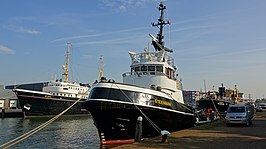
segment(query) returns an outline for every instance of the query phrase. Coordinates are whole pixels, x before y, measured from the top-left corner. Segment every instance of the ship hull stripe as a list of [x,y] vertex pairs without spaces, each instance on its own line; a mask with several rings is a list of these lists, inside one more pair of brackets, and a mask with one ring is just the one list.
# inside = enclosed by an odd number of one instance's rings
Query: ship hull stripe
[[132,105],[140,106],[145,107],[158,109],[168,111],[177,113],[187,115],[194,116],[194,114],[190,113],[183,112],[181,111],[173,110],[165,108],[153,106],[139,104],[130,102],[126,102],[113,100],[107,99],[89,99],[88,103],[89,102],[93,100],[94,101],[102,101],[109,102],[118,103]]
[[[70,100],[62,99],[51,98],[43,97],[34,96],[22,95],[17,95],[28,99],[30,99],[34,100],[35,98],[47,100],[52,100],[66,102],[76,102],[77,99]],[[78,101],[81,102],[85,102],[83,101]]]

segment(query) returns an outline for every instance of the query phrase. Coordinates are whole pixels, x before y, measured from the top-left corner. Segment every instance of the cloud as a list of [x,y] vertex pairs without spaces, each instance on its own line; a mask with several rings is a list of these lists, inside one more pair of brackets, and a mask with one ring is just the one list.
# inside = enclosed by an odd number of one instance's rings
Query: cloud
[[214,27],[214,25],[204,25],[200,26],[190,26],[176,29],[175,29],[170,32],[177,32],[190,30],[199,29],[208,29],[212,27]]
[[35,34],[40,34],[41,32],[34,29],[30,29],[22,27],[20,27],[12,25],[5,25],[7,26],[3,26],[3,28],[16,32],[30,34],[37,35]]
[[0,54],[14,54],[15,52],[15,51],[5,46],[1,45],[0,46]]
[[40,32],[36,30],[32,29],[28,29],[21,27],[19,27],[19,29],[18,27],[16,31],[18,32],[30,34],[40,34]]
[[98,37],[102,37],[111,35],[116,34],[116,35],[120,33],[127,33],[134,32],[147,29],[147,27],[139,27],[137,28],[133,28],[122,30],[115,31],[111,32],[107,32],[95,34],[85,35],[80,35],[68,37],[64,37],[56,39],[50,42],[52,42],[52,43],[61,41],[65,41],[77,39],[89,38]]
[[106,7],[110,7],[116,9],[118,8],[119,11],[127,11],[129,9],[133,9],[138,7],[142,7],[145,3],[153,1],[157,1],[155,0],[115,0],[117,1],[111,0],[101,0],[102,4]]
[[119,38],[115,38],[107,40],[101,40],[93,41],[77,42],[74,44],[79,45],[88,45],[103,44],[124,44],[132,42],[135,38],[136,40],[135,36],[131,36],[127,38],[123,37]]
[[82,56],[86,59],[91,59],[89,60],[94,59],[98,56],[91,54],[83,54]]

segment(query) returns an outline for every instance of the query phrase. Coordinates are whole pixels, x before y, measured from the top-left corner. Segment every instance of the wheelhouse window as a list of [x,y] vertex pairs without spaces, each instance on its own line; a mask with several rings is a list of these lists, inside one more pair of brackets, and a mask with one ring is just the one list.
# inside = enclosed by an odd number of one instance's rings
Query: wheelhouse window
[[133,69],[135,68],[131,68],[131,73],[134,73],[135,70]]
[[163,72],[163,67],[161,66],[156,66],[156,71],[159,72]]
[[165,71],[167,77],[170,79],[173,79],[175,77],[173,76],[174,74],[173,70],[169,69],[171,68],[165,68],[166,73]]
[[164,69],[166,70],[166,74],[169,79],[170,77],[170,69],[168,68]]
[[139,66],[133,67],[131,69],[131,73],[133,73],[141,71],[142,73],[142,74],[146,75],[150,74],[151,75],[155,75],[155,72],[163,72],[163,66],[156,66],[142,65],[143,66]]
[[143,75],[147,75],[148,74],[147,71],[148,70],[147,66],[143,65],[142,67],[141,65],[141,70],[143,74]]
[[151,75],[155,75],[155,66],[148,66],[148,70],[150,74]]
[[148,71],[155,71],[155,66],[148,66]]
[[142,67],[141,65],[141,71],[147,71],[147,66],[143,65]]
[[140,71],[140,68],[139,67],[135,67],[135,72]]

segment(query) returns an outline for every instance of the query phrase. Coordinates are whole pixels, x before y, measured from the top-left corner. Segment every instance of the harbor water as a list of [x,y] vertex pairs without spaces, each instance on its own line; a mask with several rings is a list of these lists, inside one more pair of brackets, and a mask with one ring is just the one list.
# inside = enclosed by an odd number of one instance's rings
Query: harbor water
[[[89,115],[80,115],[62,116],[58,119],[43,129],[15,145],[10,148],[47,148],[51,149],[56,148],[90,148],[95,149],[93,148],[100,149],[100,143],[96,127],[94,126],[92,117],[88,114]],[[30,118],[8,118],[0,119],[0,146],[5,143],[10,141],[37,127],[53,117],[32,117]]]

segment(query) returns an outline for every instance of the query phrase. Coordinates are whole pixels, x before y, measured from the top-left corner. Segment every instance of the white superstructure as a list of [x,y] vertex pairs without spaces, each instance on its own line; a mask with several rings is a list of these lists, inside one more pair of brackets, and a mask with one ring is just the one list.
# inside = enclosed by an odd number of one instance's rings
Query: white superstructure
[[79,98],[86,99],[88,97],[88,93],[89,87],[85,86],[86,85],[81,86],[81,84],[77,83],[61,82],[57,80],[58,81],[51,81],[46,84],[45,85],[43,88],[43,92],[46,92],[51,94],[55,96],[69,97],[74,98]]
[[68,45],[66,55],[66,64],[64,65],[63,66],[64,73],[61,75],[65,76],[65,80],[63,82],[62,79],[48,82],[49,83],[44,84],[43,91],[51,94],[55,96],[60,96],[64,97],[77,98],[87,99],[88,96],[89,84],[84,84],[72,82],[69,82],[69,76],[68,78],[69,73],[68,70],[70,55],[70,49],[71,45],[70,43],[66,44]]
[[144,52],[136,54],[137,53],[129,52],[132,62],[131,67],[130,65],[131,71],[123,74],[123,83],[139,86],[149,88],[154,88],[159,89],[163,92],[167,93],[170,96],[175,100],[184,104],[182,92],[179,88],[179,82],[176,78],[176,69],[177,69],[174,65],[174,59],[169,56],[165,50],[155,51],[156,52],[151,52],[144,48]]

